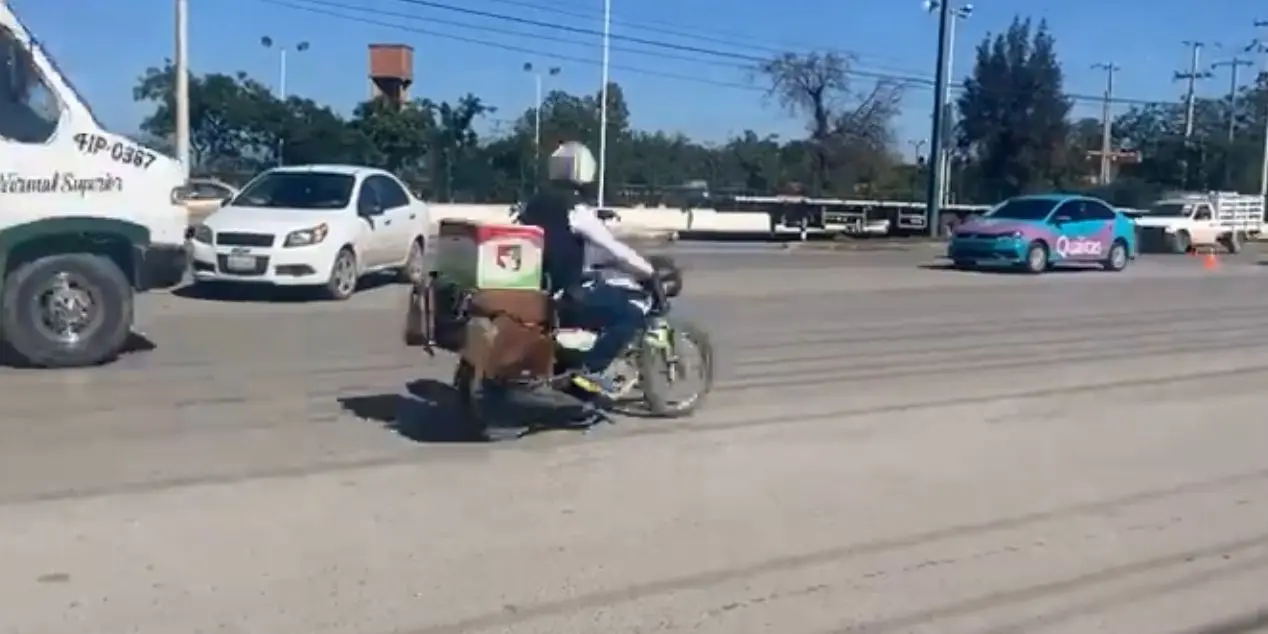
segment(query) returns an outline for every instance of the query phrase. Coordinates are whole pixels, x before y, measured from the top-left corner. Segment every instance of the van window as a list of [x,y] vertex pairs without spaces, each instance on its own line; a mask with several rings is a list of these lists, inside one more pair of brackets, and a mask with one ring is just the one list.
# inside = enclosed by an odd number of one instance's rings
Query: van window
[[13,31],[0,26],[0,86],[0,136],[16,142],[34,144],[45,143],[53,136],[61,119],[62,107],[57,97],[35,65],[29,51],[14,36]]

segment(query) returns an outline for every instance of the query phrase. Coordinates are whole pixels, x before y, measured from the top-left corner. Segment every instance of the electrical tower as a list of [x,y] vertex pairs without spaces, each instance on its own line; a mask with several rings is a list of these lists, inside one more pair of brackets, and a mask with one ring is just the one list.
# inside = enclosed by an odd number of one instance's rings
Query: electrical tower
[[1185,139],[1190,140],[1193,134],[1196,94],[1196,81],[1208,79],[1214,76],[1211,72],[1205,71],[1199,72],[1201,52],[1206,43],[1197,41],[1183,41],[1184,45],[1191,49],[1191,60],[1188,72],[1175,72],[1175,79],[1187,81],[1185,125]]

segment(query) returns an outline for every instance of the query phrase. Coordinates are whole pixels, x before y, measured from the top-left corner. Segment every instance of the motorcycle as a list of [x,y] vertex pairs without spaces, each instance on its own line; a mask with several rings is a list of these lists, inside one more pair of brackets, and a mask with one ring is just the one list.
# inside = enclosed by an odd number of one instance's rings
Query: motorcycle
[[[577,388],[575,382],[582,357],[594,345],[599,333],[582,328],[561,326],[561,314],[566,316],[573,299],[565,295],[547,298],[548,317],[543,324],[524,323],[506,314],[479,308],[470,292],[444,285],[432,274],[412,290],[410,307],[419,306],[425,333],[411,341],[407,324],[407,345],[422,345],[430,355],[437,347],[460,354],[452,383],[457,396],[459,414],[472,436],[487,439],[497,430],[516,429],[516,437],[547,427],[587,429],[614,421],[613,413],[658,418],[683,418],[700,409],[711,391],[714,378],[713,348],[706,331],[673,313],[671,300],[679,296],[683,286],[682,273],[669,257],[653,256],[649,259],[658,271],[654,282],[644,285],[617,271],[601,269],[592,273],[606,283],[625,287],[646,312],[639,334],[607,369],[605,377],[616,389],[598,398]],[[531,411],[549,410],[551,423],[512,421],[507,425],[498,425],[499,412]],[[680,399],[671,395],[675,388],[694,378],[699,384]]]

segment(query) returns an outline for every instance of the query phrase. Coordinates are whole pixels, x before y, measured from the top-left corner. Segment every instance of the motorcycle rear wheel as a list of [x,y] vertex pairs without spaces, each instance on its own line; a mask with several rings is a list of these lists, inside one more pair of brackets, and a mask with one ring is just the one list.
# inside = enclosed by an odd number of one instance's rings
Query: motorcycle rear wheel
[[643,395],[649,414],[661,418],[679,418],[689,416],[701,407],[712,389],[714,378],[714,367],[713,350],[709,336],[705,331],[689,321],[675,319],[670,322],[674,333],[675,353],[679,352],[679,342],[687,341],[698,356],[695,374],[701,382],[699,389],[688,398],[676,401],[670,398],[671,383],[666,374],[666,364],[670,362],[665,357],[665,350],[659,348],[645,340],[641,342],[637,357]]

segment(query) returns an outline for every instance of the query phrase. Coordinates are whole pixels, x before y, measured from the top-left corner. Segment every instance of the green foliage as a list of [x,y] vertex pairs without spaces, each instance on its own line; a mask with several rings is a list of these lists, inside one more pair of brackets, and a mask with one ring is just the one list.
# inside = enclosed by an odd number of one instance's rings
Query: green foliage
[[[949,182],[955,201],[989,203],[1024,191],[1093,191],[1122,206],[1143,206],[1162,191],[1213,189],[1257,191],[1268,102],[1268,79],[1262,77],[1232,98],[1197,100],[1192,137],[1185,138],[1183,103],[1137,105],[1112,121],[1113,147],[1140,152],[1141,163],[1118,165],[1114,183],[1097,185],[1098,164],[1088,155],[1101,147],[1102,124],[1099,119],[1070,120],[1072,102],[1096,97],[1067,95],[1056,42],[1045,25],[1017,17],[1004,32],[984,38],[977,48],[974,72],[956,91],[953,157]],[[359,103],[347,117],[311,100],[293,97],[280,101],[266,85],[240,73],[190,77],[191,143],[195,170],[238,181],[274,164],[335,162],[377,165],[401,175],[423,195],[435,200],[510,202],[536,189],[545,156],[562,141],[578,140],[598,149],[600,133],[600,94],[546,93],[539,109],[504,113],[494,126],[495,107],[473,94],[448,102],[421,98],[399,106],[381,100]],[[894,124],[905,85],[884,80],[861,83],[851,58],[833,53],[780,54],[752,69],[752,79],[766,89],[767,100],[805,123],[805,136],[790,139],[747,129],[721,143],[702,143],[681,134],[634,129],[622,86],[609,85],[607,196],[612,202],[675,203],[695,196],[685,185],[703,180],[714,193],[772,194],[796,191],[813,195],[918,200],[923,198],[929,167],[903,163],[895,149]],[[146,71],[134,90],[135,98],[154,106],[139,132],[148,145],[164,149],[173,146],[173,67],[169,64]]]
[[[383,100],[361,102],[346,119],[328,107],[293,96],[282,103],[266,86],[242,73],[190,76],[191,151],[195,170],[237,181],[276,163],[355,163],[379,166],[399,174],[427,198],[448,201],[511,201],[536,189],[544,157],[564,140],[582,140],[597,151],[600,134],[600,94],[578,95],[554,90],[542,98],[539,136],[537,112],[530,108],[513,116],[507,134],[478,134],[497,110],[473,94],[448,103],[421,98],[399,106]],[[622,88],[613,82],[608,88],[608,198],[662,202],[664,193],[682,189],[691,181],[706,181],[714,192],[771,193],[793,183],[814,183],[817,191],[848,194],[852,187],[885,177],[896,162],[891,146],[898,91],[884,83],[869,93],[854,95],[847,80],[849,61],[840,57],[787,55],[757,70],[779,100],[808,121],[809,139],[786,141],[747,130],[724,144],[703,144],[682,135],[631,129],[629,109]],[[169,64],[147,70],[134,90],[134,97],[155,107],[141,125],[141,133],[156,145],[172,146],[174,68]]]
[[1055,43],[1043,22],[1034,30],[1028,20],[1015,19],[1005,33],[984,39],[977,49],[974,72],[965,82],[958,104],[960,117],[958,146],[978,164],[975,197],[995,200],[1029,191],[1067,188],[1071,177],[1070,126],[1068,118],[1072,103],[1063,93],[1063,75],[1055,50]]

